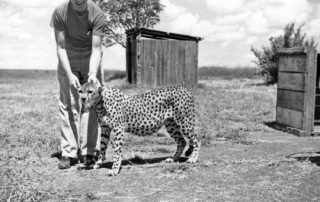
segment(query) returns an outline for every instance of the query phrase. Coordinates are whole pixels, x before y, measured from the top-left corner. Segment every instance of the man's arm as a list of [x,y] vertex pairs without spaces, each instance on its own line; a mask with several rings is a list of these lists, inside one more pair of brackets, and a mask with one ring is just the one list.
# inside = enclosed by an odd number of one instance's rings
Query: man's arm
[[92,51],[90,59],[89,70],[89,75],[88,82],[92,82],[94,83],[98,82],[97,77],[97,73],[100,65],[102,53],[102,47],[101,49],[102,41],[102,37],[100,36],[93,35],[92,38]]
[[62,67],[65,72],[67,76],[69,81],[69,85],[75,88],[76,88],[80,87],[80,83],[77,77],[72,73],[70,64],[66,51],[65,47],[66,47],[65,39],[65,35],[64,31],[61,31],[55,30],[55,35],[57,47],[57,52],[58,58],[62,65]]

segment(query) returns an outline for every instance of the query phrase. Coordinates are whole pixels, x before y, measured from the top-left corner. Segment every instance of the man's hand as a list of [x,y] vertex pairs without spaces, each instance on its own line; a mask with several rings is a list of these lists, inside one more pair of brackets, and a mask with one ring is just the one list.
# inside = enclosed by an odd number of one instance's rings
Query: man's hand
[[69,76],[68,74],[69,85],[74,88],[77,89],[81,86],[79,80],[74,74],[70,74]]
[[89,83],[97,84],[99,82],[95,74],[89,74],[88,80],[88,84]]

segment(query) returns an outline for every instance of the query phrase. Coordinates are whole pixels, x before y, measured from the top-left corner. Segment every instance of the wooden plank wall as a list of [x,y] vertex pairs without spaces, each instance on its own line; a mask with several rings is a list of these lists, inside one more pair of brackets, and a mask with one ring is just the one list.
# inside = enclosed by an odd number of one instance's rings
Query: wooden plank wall
[[186,80],[188,85],[193,85],[197,84],[198,78],[197,68],[198,62],[198,44],[194,42],[192,43],[187,43],[186,46],[186,59],[185,57],[186,63],[186,73],[187,71]]
[[276,122],[288,126],[299,129],[303,129],[303,112],[301,111],[285,108],[278,106],[277,105],[276,112],[277,110],[276,117]]
[[144,86],[149,86],[154,87],[158,86],[175,85],[193,85],[197,84],[198,53],[198,43],[192,41],[164,40],[141,39],[140,44],[140,55],[139,59],[140,63],[140,70],[141,80],[138,81]]
[[305,76],[307,61],[307,55],[303,52],[299,53],[281,55],[279,58],[279,62],[278,83],[277,100],[276,115],[276,122],[292,127],[299,129],[304,129],[304,123],[305,101],[305,90],[306,86],[305,81]]
[[319,84],[320,78],[319,80],[320,76],[320,70],[319,72],[320,63],[320,54],[317,54],[317,72],[316,76],[317,74],[316,81],[316,93],[315,97],[316,95],[315,104],[315,117],[314,115],[315,121],[315,125],[320,125],[320,91]]

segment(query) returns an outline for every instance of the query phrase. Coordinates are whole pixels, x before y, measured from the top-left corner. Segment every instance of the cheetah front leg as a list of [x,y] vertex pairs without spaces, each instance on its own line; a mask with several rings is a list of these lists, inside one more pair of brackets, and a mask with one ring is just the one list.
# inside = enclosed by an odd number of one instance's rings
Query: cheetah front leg
[[106,152],[109,140],[110,140],[110,128],[109,128],[105,126],[101,126],[101,140],[100,149],[100,153],[98,157],[98,159],[93,168],[96,169],[101,167],[103,163],[106,158]]
[[122,148],[124,136],[124,128],[122,127],[117,127],[113,129],[112,130],[114,138],[114,149],[113,164],[112,168],[109,172],[108,175],[111,176],[117,176],[115,175],[119,174],[122,160]]

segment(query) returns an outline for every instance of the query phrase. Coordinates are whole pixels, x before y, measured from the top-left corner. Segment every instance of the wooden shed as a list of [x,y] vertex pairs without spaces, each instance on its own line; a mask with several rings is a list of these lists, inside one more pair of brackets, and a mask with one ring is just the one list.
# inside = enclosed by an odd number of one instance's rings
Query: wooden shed
[[127,81],[132,84],[143,86],[153,87],[171,85],[187,85],[191,86],[197,84],[198,78],[197,69],[198,71],[198,42],[203,38],[192,36],[170,33],[142,28],[138,29],[126,30],[127,38],[126,59]]
[[276,118],[276,122],[280,128],[300,136],[320,135],[320,107],[319,72],[320,57],[315,49],[293,48],[289,49],[281,49],[280,52],[278,66],[278,84],[277,95]]

